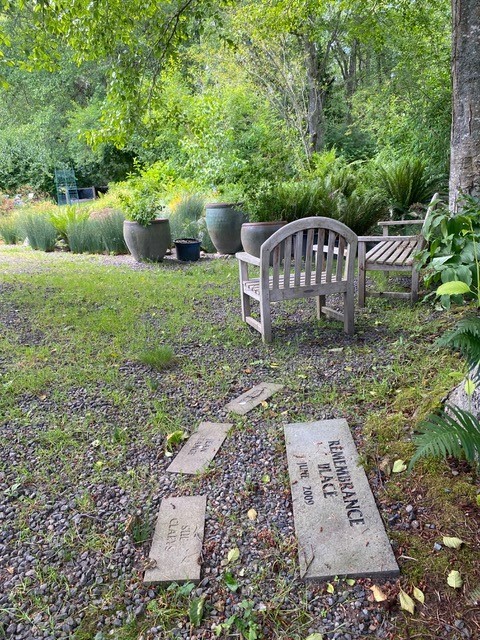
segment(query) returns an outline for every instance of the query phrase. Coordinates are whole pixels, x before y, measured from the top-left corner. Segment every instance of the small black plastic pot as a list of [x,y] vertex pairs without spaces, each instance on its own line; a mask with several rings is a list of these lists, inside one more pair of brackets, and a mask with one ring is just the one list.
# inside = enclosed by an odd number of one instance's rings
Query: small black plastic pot
[[197,239],[193,238],[180,238],[174,241],[176,251],[177,259],[181,261],[198,261],[200,257],[201,242]]

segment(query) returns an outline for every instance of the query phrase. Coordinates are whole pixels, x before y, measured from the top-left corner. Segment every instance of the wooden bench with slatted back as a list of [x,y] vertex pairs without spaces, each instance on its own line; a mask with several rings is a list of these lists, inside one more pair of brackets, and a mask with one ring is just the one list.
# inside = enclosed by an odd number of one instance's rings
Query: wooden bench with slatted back
[[[419,272],[414,263],[415,256],[425,245],[425,240],[421,232],[416,235],[407,235],[389,236],[389,229],[424,224],[425,220],[402,220],[398,221],[387,221],[378,223],[382,228],[383,236],[358,236],[358,263],[359,273],[358,302],[360,307],[364,307],[367,292],[366,287],[366,271],[373,270],[387,272],[406,272],[411,273],[411,281],[410,292],[387,291],[368,294],[374,296],[383,296],[394,298],[408,299],[413,303],[418,300]],[[428,207],[425,219],[429,216],[439,201],[439,196],[435,193]],[[376,243],[368,252],[366,247],[367,243]]]
[[[261,333],[264,342],[271,342],[271,303],[290,299],[314,297],[317,303],[317,316],[325,315],[343,321],[345,332],[352,334],[354,330],[354,296],[355,262],[357,247],[357,235],[345,225],[332,219],[320,217],[311,217],[289,223],[276,232],[261,245],[260,259],[245,252],[235,254],[239,262],[242,318],[245,322]],[[344,312],[341,313],[325,305],[325,296],[337,293],[344,294]],[[259,301],[260,321],[251,315],[251,299]],[[249,264],[260,268],[259,277],[249,278]],[[322,247],[324,251],[319,251],[317,247]]]

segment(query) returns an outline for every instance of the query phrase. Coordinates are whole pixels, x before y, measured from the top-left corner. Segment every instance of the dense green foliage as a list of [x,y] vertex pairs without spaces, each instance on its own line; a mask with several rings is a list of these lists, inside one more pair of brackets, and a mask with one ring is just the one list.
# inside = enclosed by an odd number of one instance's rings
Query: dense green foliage
[[[315,164],[314,154],[333,147],[348,160],[369,158],[381,151],[380,161],[388,172],[391,158],[401,154],[429,158],[424,182],[446,170],[450,116],[449,43],[449,2],[418,3],[323,0],[319,2],[179,2],[175,0],[142,3],[132,0],[117,6],[106,0],[96,3],[94,12],[87,0],[74,0],[59,13],[54,5],[42,4],[42,11],[31,11],[28,4],[13,2],[5,9],[1,29],[0,47],[7,61],[2,79],[8,83],[0,92],[0,189],[14,192],[23,183],[52,193],[54,166],[74,166],[80,184],[103,184],[125,178],[135,156],[144,169],[157,162],[172,173],[175,181],[194,183],[205,192],[237,184],[245,194],[255,193],[259,186],[294,180]],[[421,189],[410,200],[420,200]]]

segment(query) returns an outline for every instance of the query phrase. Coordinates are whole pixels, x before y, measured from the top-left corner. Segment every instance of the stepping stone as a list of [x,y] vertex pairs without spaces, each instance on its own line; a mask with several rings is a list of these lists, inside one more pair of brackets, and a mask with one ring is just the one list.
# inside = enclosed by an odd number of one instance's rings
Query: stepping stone
[[220,423],[202,422],[195,433],[191,435],[189,439],[167,469],[168,472],[174,473],[195,474],[204,470],[213,459],[223,442],[229,430],[233,425],[230,423]]
[[365,473],[362,467],[358,466],[358,454],[346,420],[326,420],[317,422],[288,424],[284,428],[292,497],[295,528],[298,542],[301,577],[307,580],[331,579],[336,576],[385,578],[399,576],[399,570]]
[[229,411],[240,415],[244,415],[278,391],[284,387],[282,385],[271,383],[264,383],[257,385],[234,400],[227,404],[225,408]]
[[200,578],[202,545],[203,541],[206,504],[206,496],[164,497],[160,507],[149,557],[150,562],[144,576],[144,583],[199,582]]

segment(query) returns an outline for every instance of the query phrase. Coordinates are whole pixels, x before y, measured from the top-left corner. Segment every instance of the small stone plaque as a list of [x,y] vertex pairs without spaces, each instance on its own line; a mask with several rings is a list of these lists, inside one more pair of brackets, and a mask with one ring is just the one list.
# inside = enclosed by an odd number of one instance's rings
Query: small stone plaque
[[168,472],[190,474],[195,474],[205,469],[217,453],[232,425],[231,423],[220,423],[202,422],[195,433],[191,435],[186,443],[167,469]]
[[188,496],[182,497],[163,498],[160,508],[149,557],[150,561],[149,567],[145,572],[144,583],[196,582],[200,581],[201,559],[201,553],[203,540],[206,504],[206,496]]
[[384,578],[399,576],[399,569],[390,545],[364,470],[358,464],[358,455],[347,422],[343,420],[327,420],[308,423],[293,423],[285,426],[285,434],[295,527],[298,542],[301,577],[305,579],[329,579],[335,576]]
[[226,405],[226,409],[231,412],[241,415],[244,415],[278,391],[283,388],[283,385],[271,383],[262,383],[254,387]]

